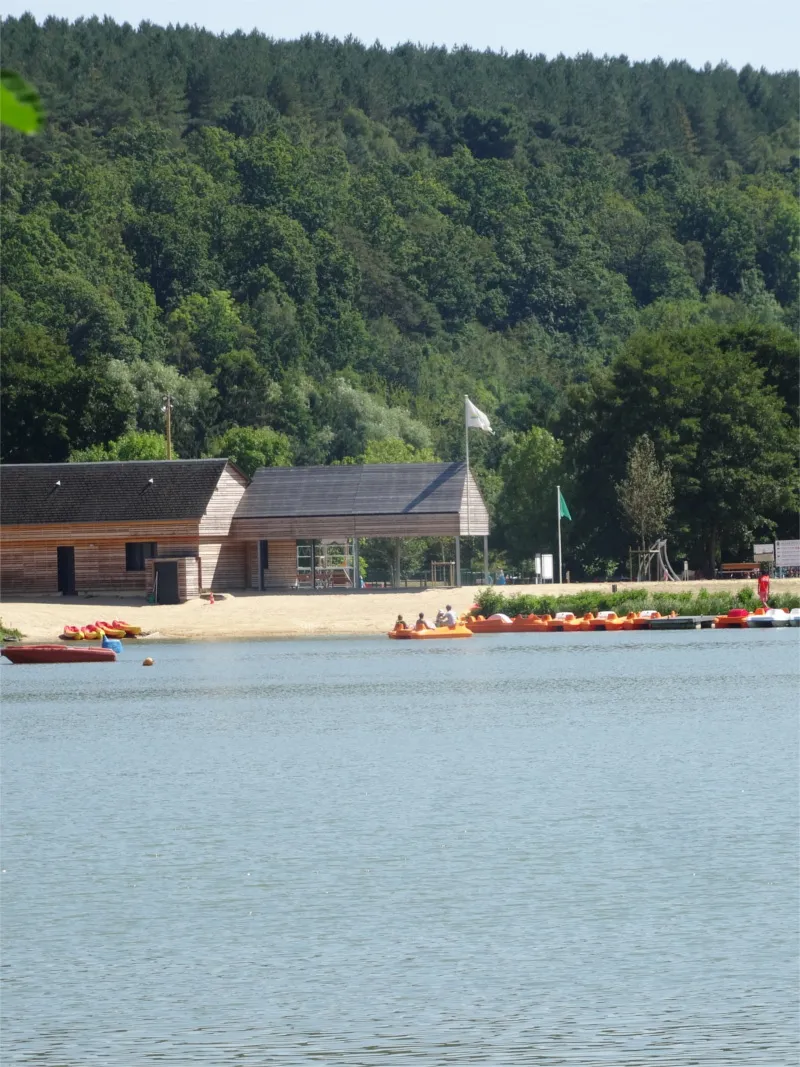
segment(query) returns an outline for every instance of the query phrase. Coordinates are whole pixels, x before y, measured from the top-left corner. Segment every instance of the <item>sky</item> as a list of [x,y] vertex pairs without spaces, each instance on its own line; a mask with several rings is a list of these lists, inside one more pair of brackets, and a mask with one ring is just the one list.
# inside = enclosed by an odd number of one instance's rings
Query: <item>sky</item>
[[71,19],[106,14],[118,22],[186,23],[200,25],[216,33],[256,29],[275,38],[291,38],[317,32],[342,38],[350,34],[368,45],[378,40],[387,47],[406,41],[452,46],[465,44],[475,48],[573,56],[582,53],[626,55],[632,60],[684,59],[696,68],[724,61],[738,69],[747,64],[773,71],[798,68],[800,56],[800,5],[794,0],[774,0],[766,5],[748,0],[538,0],[403,0],[399,3],[376,0],[300,0],[272,4],[230,0],[222,4],[198,0],[7,0],[2,4],[5,15],[19,15],[29,10],[39,22],[49,15]]

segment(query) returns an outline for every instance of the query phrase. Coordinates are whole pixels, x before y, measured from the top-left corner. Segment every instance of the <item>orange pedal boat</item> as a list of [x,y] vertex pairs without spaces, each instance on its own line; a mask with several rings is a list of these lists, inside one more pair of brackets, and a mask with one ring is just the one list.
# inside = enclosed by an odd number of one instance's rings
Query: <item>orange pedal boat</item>
[[625,630],[637,630],[648,629],[652,619],[661,618],[660,612],[651,609],[647,609],[637,613],[629,613],[625,620],[622,628]]
[[589,620],[585,619],[581,626],[582,630],[599,631],[622,630],[626,619],[617,616],[615,612],[611,611],[599,611],[597,616]]
[[422,640],[473,637],[473,632],[461,623],[454,626],[438,627],[432,630],[428,629],[394,629],[388,632],[388,637],[392,639],[413,640]]
[[574,613],[570,612],[558,612],[555,617],[549,620],[547,626],[549,632],[574,632],[580,629],[583,620],[575,617]]
[[714,624],[714,628],[746,628],[748,625],[748,619],[752,613],[748,609],[742,608],[735,608],[730,610],[726,615],[716,616]]

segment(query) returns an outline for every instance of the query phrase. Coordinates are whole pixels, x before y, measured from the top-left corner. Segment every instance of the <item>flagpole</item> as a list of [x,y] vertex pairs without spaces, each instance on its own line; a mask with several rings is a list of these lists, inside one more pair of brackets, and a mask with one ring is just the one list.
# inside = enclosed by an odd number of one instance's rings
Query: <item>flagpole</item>
[[470,507],[469,476],[470,465],[469,456],[469,442],[468,427],[467,404],[468,397],[465,393],[464,400],[465,440],[466,474],[467,508],[467,536],[471,536]]
[[560,485],[557,485],[557,504],[558,526],[558,549],[559,571],[559,584],[563,584],[562,553],[561,528],[561,509],[560,502],[561,500]]

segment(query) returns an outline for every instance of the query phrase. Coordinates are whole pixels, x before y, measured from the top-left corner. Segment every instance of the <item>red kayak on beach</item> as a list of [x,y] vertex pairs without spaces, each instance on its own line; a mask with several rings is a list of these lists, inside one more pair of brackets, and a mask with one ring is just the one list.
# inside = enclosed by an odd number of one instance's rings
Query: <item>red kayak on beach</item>
[[116,660],[116,653],[111,649],[99,647],[77,647],[73,645],[54,645],[13,645],[4,647],[0,652],[13,663],[20,664],[107,662],[112,662]]

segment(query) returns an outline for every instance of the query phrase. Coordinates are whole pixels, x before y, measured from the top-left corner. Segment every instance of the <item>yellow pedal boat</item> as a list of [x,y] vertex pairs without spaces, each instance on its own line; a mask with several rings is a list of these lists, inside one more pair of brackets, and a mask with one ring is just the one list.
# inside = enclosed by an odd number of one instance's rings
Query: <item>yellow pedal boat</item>
[[412,628],[402,629],[394,629],[388,632],[388,637],[392,639],[411,640],[422,640],[473,637],[472,631],[462,624],[458,624],[454,626],[445,626],[432,629],[416,629]]

